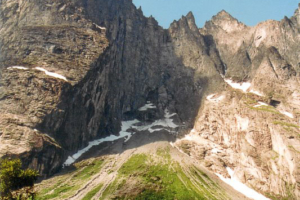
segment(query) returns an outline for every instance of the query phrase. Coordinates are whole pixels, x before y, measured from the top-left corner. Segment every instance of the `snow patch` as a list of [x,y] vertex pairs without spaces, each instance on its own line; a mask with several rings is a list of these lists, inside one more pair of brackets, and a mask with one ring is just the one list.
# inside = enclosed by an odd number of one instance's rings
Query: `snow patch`
[[213,148],[211,151],[211,153],[216,154],[222,152],[222,151],[216,148]]
[[220,179],[232,187],[239,192],[243,194],[249,198],[256,200],[269,200],[271,199],[267,198],[261,194],[250,188],[244,184],[239,181],[235,176],[234,178],[234,171],[228,167],[226,167],[226,169],[231,178],[225,178],[221,175],[217,173],[216,174]]
[[185,135],[186,136],[180,139],[176,139],[176,142],[174,143],[180,143],[180,142],[185,140],[188,141],[194,142],[199,144],[203,144],[203,138],[199,136],[195,130],[196,129],[192,129],[189,134]]
[[29,68],[21,66],[14,66],[6,68],[9,70],[15,69],[24,70],[28,70]]
[[59,74],[47,71],[47,70],[40,67],[35,67],[36,70],[37,68],[37,70],[45,72],[46,75],[60,79],[67,81],[66,77],[63,76]]
[[71,156],[68,157],[68,158],[63,165],[64,166],[68,166],[72,164],[82,155],[89,150],[94,146],[99,145],[100,143],[113,141],[117,140],[121,138],[127,137],[125,141],[126,142],[129,140],[132,135],[132,133],[131,132],[127,132],[128,129],[132,127],[132,125],[133,125],[139,122],[138,120],[133,120],[131,121],[123,121],[121,131],[120,130],[119,136],[113,135],[111,135],[107,137],[99,139],[89,142],[89,145],[86,147],[80,150],[76,153]]
[[263,94],[258,91],[251,89],[250,92],[251,93],[255,94],[259,96],[265,96]]
[[194,134],[198,132],[194,129],[193,128],[190,132],[190,134]]
[[247,90],[251,87],[251,83],[250,82],[246,82],[236,83],[234,82],[230,79],[224,79],[226,83],[227,83],[233,88],[242,90],[243,92],[247,92]]
[[93,23],[97,28],[102,30],[106,30],[106,28],[104,27],[102,27],[94,23]]
[[279,110],[279,112],[289,117],[290,118],[294,118],[293,114],[285,111]]
[[[156,132],[154,131],[166,130],[170,132],[172,132],[172,131],[165,129],[166,128],[177,128],[179,126],[175,124],[171,118],[172,116],[176,115],[176,113],[170,114],[168,110],[166,108],[165,112],[164,119],[160,119],[155,121],[151,124],[142,126],[132,126],[132,128],[134,128],[138,130],[139,131],[143,131],[147,130],[151,133]],[[161,126],[165,128],[159,128],[154,129],[152,128],[156,126]]]
[[223,95],[216,98],[213,98],[217,95],[215,94],[214,94],[207,96],[207,98],[206,99],[211,102],[215,102],[216,103],[224,99],[224,96]]
[[193,139],[190,135],[186,135],[184,139],[189,141],[193,141]]
[[256,107],[267,106],[269,105],[263,102],[258,102],[258,105],[253,106]]
[[137,110],[141,111],[145,111],[149,109],[156,109],[157,107],[150,102],[146,102],[148,103],[146,104],[142,107]]

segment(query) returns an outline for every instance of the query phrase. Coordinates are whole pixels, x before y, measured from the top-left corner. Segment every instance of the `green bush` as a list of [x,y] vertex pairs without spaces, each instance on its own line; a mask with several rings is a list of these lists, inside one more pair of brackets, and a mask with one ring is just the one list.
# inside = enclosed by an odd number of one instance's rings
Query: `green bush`
[[0,198],[4,200],[5,199],[26,199],[31,198],[29,199],[34,199],[35,193],[34,195],[33,189],[34,183],[39,175],[37,171],[30,169],[23,170],[21,167],[22,167],[22,163],[21,163],[20,159],[4,159],[0,161],[0,194],[1,192]]

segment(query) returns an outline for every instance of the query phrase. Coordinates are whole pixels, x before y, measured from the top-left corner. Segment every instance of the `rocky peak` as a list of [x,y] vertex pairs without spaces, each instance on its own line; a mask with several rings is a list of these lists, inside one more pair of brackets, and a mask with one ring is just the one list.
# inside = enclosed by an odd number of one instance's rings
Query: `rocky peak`
[[231,33],[229,32],[239,31],[245,28],[246,26],[242,23],[240,22],[229,14],[229,13],[224,10],[222,10],[216,15],[212,17],[211,23],[212,23],[217,26],[221,28],[225,31]]
[[294,18],[297,22],[299,25],[300,23],[300,4],[299,2],[298,7],[295,12],[293,17],[292,16],[292,20]]
[[174,20],[174,22],[170,25],[170,29],[177,28],[183,29],[187,29],[191,30],[195,32],[198,32],[198,28],[195,22],[195,20],[194,16],[192,12],[189,12],[186,16],[182,16],[178,21]]
[[197,29],[197,25],[196,25],[194,16],[192,12],[189,12],[185,17],[190,28],[194,30]]
[[213,17],[215,19],[230,20],[237,20],[231,16],[227,11],[223,10],[222,10]]

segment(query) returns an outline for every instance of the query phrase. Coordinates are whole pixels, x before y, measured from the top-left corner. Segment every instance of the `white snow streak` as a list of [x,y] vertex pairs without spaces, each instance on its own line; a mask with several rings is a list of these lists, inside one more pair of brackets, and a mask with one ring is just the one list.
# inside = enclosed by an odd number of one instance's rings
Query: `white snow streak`
[[148,103],[146,104],[142,107],[137,110],[141,111],[145,111],[149,109],[154,109],[157,107],[150,102],[146,102]]
[[279,112],[289,117],[290,118],[294,118],[293,114],[285,111],[279,110]]
[[35,67],[36,70],[37,68],[37,70],[45,72],[46,75],[57,78],[67,81],[66,77],[63,76],[59,74],[47,71],[47,70],[40,67]]
[[198,135],[195,129],[192,129],[189,134],[185,135],[186,136],[180,139],[176,139],[176,141],[174,145],[176,145],[176,144],[181,142],[182,141],[188,141],[197,143],[202,144],[203,144],[203,140],[205,140],[200,136]]
[[193,141],[193,139],[190,135],[186,135],[183,139],[184,140]]
[[233,88],[242,90],[243,92],[247,92],[247,90],[251,87],[251,83],[247,82],[236,83],[234,82],[230,79],[224,79],[226,83],[227,83]]
[[251,89],[250,92],[251,93],[255,94],[259,96],[265,96],[258,91]]
[[63,165],[66,166],[73,164],[80,156],[89,150],[94,146],[99,145],[99,144],[104,142],[113,141],[117,140],[121,138],[127,137],[125,141],[125,142],[129,140],[132,134],[133,133],[127,132],[126,131],[130,128],[131,128],[133,124],[135,124],[139,122],[138,120],[133,120],[131,121],[123,121],[121,130],[119,134],[119,136],[113,135],[111,135],[107,137],[99,139],[89,142],[89,145],[86,147],[80,150],[76,153],[71,156],[68,157],[68,158]]
[[221,175],[216,173],[217,176],[223,181],[232,187],[239,192],[252,199],[257,200],[270,200],[261,194],[250,188],[244,184],[240,182],[237,178],[234,177],[234,173],[233,170],[228,167],[226,168],[229,174],[231,178],[225,178]]
[[175,124],[171,118],[172,116],[176,115],[176,113],[170,114],[168,110],[166,108],[165,112],[164,119],[160,119],[155,121],[151,124],[143,126],[132,126],[132,128],[134,128],[138,130],[139,131],[143,131],[147,130],[151,133],[162,130],[166,130],[168,129],[160,128],[152,128],[156,126],[161,126],[167,128],[176,128],[179,126]]
[[190,132],[190,134],[196,133],[198,132],[194,129],[193,128]]
[[222,151],[216,148],[213,148],[211,151],[211,153],[216,154],[220,152],[222,152]]
[[106,30],[106,28],[104,27],[102,27],[94,23],[94,25],[98,28],[102,30]]
[[[35,67],[35,69],[41,71],[45,72],[46,75],[61,79],[65,80],[66,81],[67,81],[66,77],[63,76],[59,74],[47,71],[47,70],[40,67]],[[24,70],[28,70],[29,68],[21,66],[14,66],[6,68],[9,70],[15,69]]]
[[6,68],[9,70],[16,69],[24,70],[28,70],[29,68],[21,66],[14,66]]
[[217,103],[218,102],[224,99],[224,96],[223,95],[216,98],[213,98],[217,95],[215,94],[214,94],[207,96],[206,100],[207,99],[209,101]]
[[267,106],[269,105],[263,102],[258,102],[258,105],[255,105],[254,107]]

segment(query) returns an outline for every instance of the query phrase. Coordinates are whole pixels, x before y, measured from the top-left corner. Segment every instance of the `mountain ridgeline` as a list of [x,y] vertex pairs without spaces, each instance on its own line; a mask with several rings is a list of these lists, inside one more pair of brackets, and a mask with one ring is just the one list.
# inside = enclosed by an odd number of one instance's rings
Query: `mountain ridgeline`
[[[300,170],[298,165],[300,158],[300,121],[300,7],[296,10],[293,17],[277,21],[270,20],[253,27],[249,27],[238,21],[225,11],[221,11],[201,28],[196,26],[193,14],[189,13],[171,24],[169,29],[163,29],[152,16],[148,18],[128,0],[1,0],[0,6],[0,157],[20,157],[25,166],[37,169],[45,177],[52,175],[60,170],[68,156],[87,146],[89,142],[96,139],[119,134],[122,122],[135,119],[150,121],[163,118],[167,109],[171,113],[177,113],[175,121],[181,127],[177,130],[180,137],[188,133],[202,138],[208,143],[177,141],[179,148],[188,147],[187,151],[196,159],[205,161],[207,168],[213,172],[226,175],[226,165],[236,169],[239,178],[245,183],[262,192],[282,197],[300,198]],[[155,112],[142,116],[138,110],[150,101],[157,108]],[[223,150],[221,154],[209,155],[207,147],[216,145]],[[250,84],[246,90],[236,90],[233,84],[242,85],[246,83]]]

